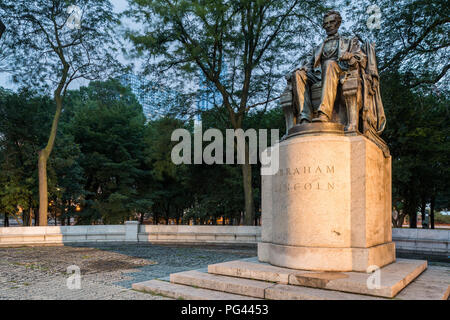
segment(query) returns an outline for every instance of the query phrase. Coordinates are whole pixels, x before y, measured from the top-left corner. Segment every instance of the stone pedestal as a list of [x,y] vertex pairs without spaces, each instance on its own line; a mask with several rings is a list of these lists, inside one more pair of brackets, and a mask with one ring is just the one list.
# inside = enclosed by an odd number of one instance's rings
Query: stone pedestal
[[380,268],[395,261],[395,246],[392,241],[391,220],[391,157],[386,158],[381,150],[371,141],[361,135],[348,136],[329,133],[322,135],[301,135],[293,136],[280,143],[279,154],[280,163],[278,173],[271,176],[262,176],[262,241],[258,245],[258,257],[260,261],[286,268],[327,271],[355,271],[366,272],[368,268],[375,266]]

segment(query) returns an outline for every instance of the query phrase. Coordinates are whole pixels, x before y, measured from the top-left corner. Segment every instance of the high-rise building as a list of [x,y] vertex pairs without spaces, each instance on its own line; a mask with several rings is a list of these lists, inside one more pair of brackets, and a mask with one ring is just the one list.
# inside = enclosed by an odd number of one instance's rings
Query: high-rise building
[[150,120],[157,118],[165,114],[173,107],[174,107],[178,100],[178,93],[175,91],[158,84],[148,81],[134,74],[125,74],[119,77],[119,82],[124,86],[129,87],[143,108],[143,111],[147,119]]
[[[199,88],[197,98],[196,108],[197,114],[195,118],[197,122],[201,121],[201,112],[208,110],[212,108],[216,105],[220,106],[224,102],[221,94],[215,86],[215,85],[207,80],[203,73],[200,73],[199,80],[200,78],[199,84]],[[222,82],[227,72],[226,64],[223,64],[223,68],[220,75]]]

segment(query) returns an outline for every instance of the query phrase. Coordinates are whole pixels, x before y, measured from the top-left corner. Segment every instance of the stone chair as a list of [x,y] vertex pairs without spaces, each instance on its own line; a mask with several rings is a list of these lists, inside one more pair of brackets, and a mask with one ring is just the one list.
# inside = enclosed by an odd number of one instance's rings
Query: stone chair
[[[351,68],[347,71],[341,77],[332,117],[331,121],[342,124],[345,128],[345,132],[364,132],[364,128],[361,127],[359,121],[362,116],[361,110],[362,102],[362,83],[359,65],[358,64],[353,68]],[[291,75],[286,76],[287,85],[280,98],[280,105],[283,109],[285,116],[287,133],[294,126],[300,122],[299,115],[299,107],[294,105],[292,81]],[[311,86],[311,97],[313,109],[313,117],[317,117],[317,110],[321,101],[322,83],[318,82]]]

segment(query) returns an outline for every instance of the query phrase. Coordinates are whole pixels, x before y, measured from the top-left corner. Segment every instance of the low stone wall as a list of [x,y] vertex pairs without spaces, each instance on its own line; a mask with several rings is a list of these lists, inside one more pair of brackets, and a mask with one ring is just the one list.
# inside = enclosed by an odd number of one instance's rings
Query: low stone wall
[[100,225],[78,226],[58,226],[36,227],[4,227],[0,228],[0,246],[5,247],[5,246],[48,245],[54,245],[70,243],[93,242],[116,241],[137,241],[137,230],[138,226],[137,222],[132,221],[122,225]]
[[140,225],[135,221],[129,221],[122,225],[105,225],[71,226],[27,227],[10,227],[8,228],[0,227],[0,247],[16,246],[59,245],[75,243],[94,242],[109,242],[113,241],[124,242],[180,243],[257,243],[260,239],[260,227],[256,226],[220,226],[202,225],[198,226],[178,225]]
[[168,243],[176,242],[177,243],[256,243],[261,240],[261,228],[258,226],[231,226],[195,225],[191,226],[187,225],[141,225],[138,236],[138,240],[141,242]]
[[401,253],[428,256],[434,256],[448,259],[450,256],[450,230],[427,229],[392,228],[392,237],[396,245],[396,252]]
[[[228,226],[196,225],[192,226],[184,225],[140,225],[135,221],[129,221],[122,225],[59,226],[37,227],[0,227],[0,246],[52,245],[89,242],[124,242],[179,243],[258,243],[261,239],[261,226]],[[418,254],[448,258],[449,254],[450,230],[394,228],[392,232],[393,240],[396,244],[396,249],[398,253]]]

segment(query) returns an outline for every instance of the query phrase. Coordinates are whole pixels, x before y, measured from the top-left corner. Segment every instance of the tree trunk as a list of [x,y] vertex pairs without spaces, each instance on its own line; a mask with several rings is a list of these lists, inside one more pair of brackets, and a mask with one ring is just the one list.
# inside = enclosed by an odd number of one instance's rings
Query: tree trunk
[[425,198],[422,198],[421,211],[422,229],[423,227],[423,225],[426,218],[426,202]]
[[4,227],[9,227],[9,218],[7,213],[5,213],[4,216]]
[[[243,177],[243,183],[245,202],[245,206],[244,225],[253,225],[254,215],[254,203],[252,185],[252,169],[251,164],[247,163],[241,165]],[[246,154],[246,162],[248,162],[248,157]]]
[[64,203],[61,206],[61,214],[60,218],[61,226],[65,226],[66,223],[65,222],[66,207]]
[[33,208],[30,208],[29,211],[29,215],[27,223],[28,226],[32,226],[33,212]]
[[434,219],[435,203],[435,196],[433,196],[431,197],[430,206],[430,221],[431,229],[434,229],[435,227]]
[[410,228],[417,228],[417,211],[413,211],[415,212],[410,212],[409,215],[410,224]]
[[67,75],[68,69],[68,65],[64,66],[63,75],[62,79],[63,79],[54,94],[54,99],[56,103],[56,109],[52,124],[51,130],[47,144],[45,148],[39,151],[38,167],[39,181],[39,226],[47,226],[48,214],[48,196],[47,173],[47,162],[50,155],[53,149],[57,132],[58,123],[62,109],[62,102],[61,91]]
[[47,163],[48,157],[44,149],[39,152],[38,166],[39,182],[39,226],[47,226],[48,202],[48,196],[47,173]]

